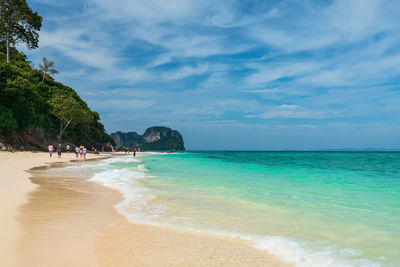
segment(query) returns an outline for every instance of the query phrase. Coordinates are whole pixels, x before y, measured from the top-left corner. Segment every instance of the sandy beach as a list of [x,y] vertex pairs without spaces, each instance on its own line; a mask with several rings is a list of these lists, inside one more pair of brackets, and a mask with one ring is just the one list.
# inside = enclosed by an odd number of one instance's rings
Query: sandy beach
[[[1,223],[0,232],[0,258],[2,262],[1,266],[18,266],[18,261],[21,255],[18,252],[18,246],[20,241],[24,234],[21,225],[17,222],[17,218],[21,215],[21,209],[22,205],[27,204],[29,200],[30,193],[38,187],[30,181],[28,170],[35,167],[44,166],[48,166],[57,162],[62,163],[68,162],[76,159],[73,153],[63,153],[61,159],[54,155],[51,159],[48,153],[17,152],[13,153],[3,151],[0,155],[0,167],[1,171],[0,180],[0,194],[1,198],[0,205],[0,219]],[[94,155],[90,154],[88,159],[109,157],[104,155]]]
[[[0,251],[1,266],[288,266],[264,251],[254,249],[251,243],[246,241],[155,226],[131,223],[115,209],[114,205],[122,200],[122,196],[118,191],[93,182],[76,180],[71,177],[53,177],[46,175],[46,171],[26,171],[34,167],[47,166],[51,163],[54,168],[61,167],[76,157],[72,154],[63,154],[61,160],[54,156],[50,159],[47,153],[16,152],[18,153],[0,153],[0,165],[2,172],[0,182],[0,193],[1,197],[0,214],[2,220]],[[108,157],[111,155],[89,155],[89,159]],[[67,164],[83,164],[79,162]]]

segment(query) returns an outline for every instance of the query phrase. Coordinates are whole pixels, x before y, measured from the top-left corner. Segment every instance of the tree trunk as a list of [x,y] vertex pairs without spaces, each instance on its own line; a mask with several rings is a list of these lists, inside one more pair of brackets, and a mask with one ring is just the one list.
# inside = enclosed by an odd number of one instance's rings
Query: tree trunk
[[9,17],[7,20],[6,32],[7,30],[6,37],[6,49],[7,63],[11,62],[10,61],[10,24],[11,22]]
[[60,141],[62,137],[63,131],[63,122],[61,119],[60,124],[60,131],[58,136],[57,137],[58,141]]
[[57,137],[59,141],[62,139],[63,132],[64,132],[71,122],[72,121],[72,117],[68,122],[67,120],[67,124],[66,124],[64,128],[63,126],[63,122],[61,119],[60,126],[60,131],[58,136]]
[[9,38],[9,34],[7,34],[6,39],[6,46],[7,52],[6,50],[7,58],[7,63],[11,62],[10,61],[10,45]]

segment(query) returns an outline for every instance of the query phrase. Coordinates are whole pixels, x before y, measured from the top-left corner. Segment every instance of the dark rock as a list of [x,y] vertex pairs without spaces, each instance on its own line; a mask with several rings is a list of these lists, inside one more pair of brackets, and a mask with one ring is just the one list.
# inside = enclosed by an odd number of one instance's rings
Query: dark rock
[[[22,131],[8,131],[2,133],[4,139],[9,145],[13,150],[32,151],[46,151],[49,144],[54,144],[52,145],[56,147],[59,142],[56,135],[45,130],[40,128],[28,128]],[[64,147],[69,144],[72,147],[74,147],[74,144],[66,140],[61,140],[60,142]]]
[[115,142],[118,148],[119,147],[139,147],[142,143],[142,137],[135,132],[129,132],[125,133],[118,131],[119,132],[113,133],[111,135]]
[[[18,131],[5,131],[1,132],[0,139],[0,151],[14,151],[18,150],[27,151],[47,151],[49,143],[56,147],[60,142],[65,152],[65,150],[67,145],[70,145],[70,151],[73,151],[76,145],[72,142],[68,140],[64,140],[59,141],[56,134],[48,131],[41,128],[36,128],[33,127]],[[104,144],[93,141],[89,144],[76,144],[79,145],[84,145],[89,148],[89,147],[93,147],[101,151],[111,151],[112,149],[111,144]]]
[[185,150],[183,138],[179,132],[167,127],[157,126],[148,128],[143,135],[140,135],[135,132],[131,132],[125,133],[119,131],[111,134],[116,143],[118,147],[137,147],[143,150]]
[[0,135],[0,151],[13,151],[13,150],[12,146],[8,144],[5,140],[4,136]]

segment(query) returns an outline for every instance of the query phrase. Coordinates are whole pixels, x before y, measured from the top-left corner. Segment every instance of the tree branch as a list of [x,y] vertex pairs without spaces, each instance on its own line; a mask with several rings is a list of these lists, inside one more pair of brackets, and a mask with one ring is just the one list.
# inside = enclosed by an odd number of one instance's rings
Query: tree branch
[[72,120],[72,118],[68,121],[67,122],[67,123],[63,129],[63,133],[67,127],[68,127]]

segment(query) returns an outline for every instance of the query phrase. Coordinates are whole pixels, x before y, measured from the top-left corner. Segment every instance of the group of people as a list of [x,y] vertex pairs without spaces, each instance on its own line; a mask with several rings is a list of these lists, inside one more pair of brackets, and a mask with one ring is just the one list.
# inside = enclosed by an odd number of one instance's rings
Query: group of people
[[[77,159],[80,155],[80,158],[86,159],[87,149],[87,148],[82,145],[80,147],[76,146],[74,150]],[[63,151],[63,146],[62,148],[61,144],[58,144],[56,150],[58,154],[58,158],[61,158],[61,155]],[[52,144],[51,143],[48,147],[48,152],[49,150],[50,157],[52,157],[52,155],[55,150]],[[70,151],[70,145],[67,145],[66,148],[66,152],[69,153]]]
[[82,145],[80,146],[78,147],[77,145],[75,148],[75,154],[77,159],[79,154],[80,158],[84,157],[82,158],[86,159],[87,149],[87,148]]
[[[126,146],[124,149],[125,154],[128,154],[128,156],[130,151]],[[133,148],[132,151],[134,158],[136,155],[136,148]],[[117,148],[115,151],[117,152]]]

